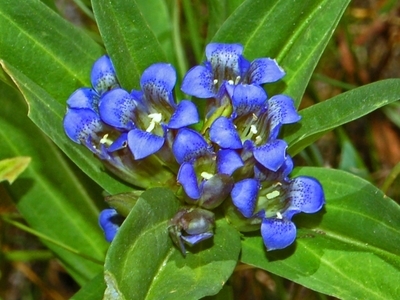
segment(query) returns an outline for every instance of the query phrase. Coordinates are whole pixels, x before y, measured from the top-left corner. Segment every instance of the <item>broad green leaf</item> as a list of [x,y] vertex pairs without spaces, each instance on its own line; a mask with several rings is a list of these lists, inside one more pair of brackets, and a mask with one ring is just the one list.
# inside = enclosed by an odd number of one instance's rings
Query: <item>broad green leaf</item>
[[27,118],[26,113],[27,108],[23,100],[14,89],[1,83],[0,88],[0,99],[2,106],[0,113],[0,134],[1,140],[0,157],[31,156],[31,162],[27,168],[12,185],[7,187],[12,198],[15,202],[19,211],[31,227],[36,231],[50,239],[67,246],[91,258],[92,261],[72,253],[43,239],[44,244],[56,254],[68,271],[78,283],[83,284],[102,270],[101,262],[104,258],[107,244],[97,223],[99,210],[82,184],[78,179],[78,175],[56,146]]
[[139,89],[140,78],[143,71],[153,63],[162,62],[166,61],[165,55],[159,43],[143,17],[135,0],[108,1],[106,0],[93,0],[92,5],[96,20],[102,37],[108,53],[112,60],[121,84],[125,89],[130,90],[134,88]]
[[274,87],[273,93],[277,91],[293,97],[298,105],[300,101],[314,69],[342,15],[350,0],[338,0],[334,1],[326,0],[302,1],[273,0],[269,1],[259,0],[247,0],[229,17],[213,38],[212,42],[241,43],[245,48],[245,57],[251,60],[260,57],[268,57],[275,58],[287,74],[284,78],[283,82]]
[[287,249],[280,251],[265,252],[262,241],[258,234],[245,237],[242,246],[242,261],[259,267],[289,279],[317,291],[343,299],[397,299],[399,292],[398,282],[400,281],[400,206],[368,182],[347,172],[330,169],[316,168],[303,168],[296,171],[295,175],[305,175],[317,178],[323,185],[326,198],[325,208],[317,214],[302,214],[293,219],[299,228],[295,244]]
[[90,70],[94,61],[102,55],[104,50],[87,35],[65,20],[39,0],[21,1],[16,6],[15,1],[7,0],[2,0],[0,7],[0,27],[2,31],[0,38],[0,59],[4,60],[39,86],[58,102],[64,105],[67,98],[78,88],[84,86],[90,86]]
[[78,291],[71,299],[72,300],[97,300],[102,299],[106,287],[105,285],[103,272],[101,272]]
[[0,160],[0,182],[3,181],[7,180],[10,184],[14,182],[14,181],[26,168],[29,164],[32,158],[28,157],[20,156],[21,157],[16,157],[5,159]]
[[208,21],[207,40],[211,40],[211,39],[216,33],[223,24],[227,18],[231,15],[238,6],[244,2],[244,0],[217,0],[219,1],[211,0],[207,0],[208,16]]
[[349,91],[300,111],[302,118],[300,122],[293,125],[285,125],[283,137],[289,143],[289,153],[293,156],[303,149],[314,142],[327,132],[339,126],[361,117],[383,106],[400,99],[400,79],[388,79],[366,85]]
[[189,250],[186,259],[173,244],[169,236],[167,228],[169,220],[174,216],[180,205],[172,192],[166,189],[155,188],[149,190],[143,194],[121,227],[108,252],[105,265],[105,278],[107,285],[106,295],[114,295],[115,299],[198,299],[205,296],[215,294],[219,291],[230,276],[236,264],[240,249],[240,241],[238,233],[222,219],[217,221],[215,235],[213,240],[204,241]]
[[65,112],[65,107],[48,94],[47,92],[6,62],[0,60],[0,63],[7,72],[13,79],[22,93],[29,106],[29,116],[35,124],[53,140],[79,167],[83,171],[89,176],[105,190],[111,194],[119,193],[130,190],[133,188],[112,177],[105,169],[101,162],[94,157],[90,151],[83,146],[76,144],[69,139],[64,132],[63,125],[63,119]]

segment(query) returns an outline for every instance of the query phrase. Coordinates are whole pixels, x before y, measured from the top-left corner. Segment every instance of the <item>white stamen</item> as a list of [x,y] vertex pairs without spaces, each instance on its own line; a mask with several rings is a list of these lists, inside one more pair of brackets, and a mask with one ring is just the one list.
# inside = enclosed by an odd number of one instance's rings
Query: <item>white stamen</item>
[[276,190],[274,191],[270,192],[272,193],[267,193],[266,196],[266,198],[270,200],[271,199],[278,197],[280,194],[280,192]]
[[262,140],[263,139],[259,136],[256,136],[255,140],[255,144],[257,145],[261,144]]
[[234,85],[234,81],[232,80],[228,80],[228,82],[230,85]]
[[237,76],[235,81],[235,85],[237,85],[240,81],[241,77],[239,76]]
[[213,82],[214,86],[215,85],[218,83],[218,79],[214,79]]
[[208,180],[214,176],[215,175],[206,172],[202,172],[200,175],[205,179]]
[[147,129],[146,128],[146,132],[152,132],[155,127],[155,125],[160,123],[162,119],[162,114],[160,113],[153,113],[148,115],[148,116],[151,120],[151,121]]
[[108,134],[105,134],[100,141],[101,144],[106,144],[107,142],[111,142],[108,138]]
[[257,129],[255,125],[252,125],[250,126],[250,130],[253,134],[257,134],[258,133]]
[[279,212],[277,212],[276,215],[277,215],[277,219],[283,219],[283,217],[281,213]]
[[257,114],[256,116],[253,112],[252,117],[254,121],[257,121],[258,119]]

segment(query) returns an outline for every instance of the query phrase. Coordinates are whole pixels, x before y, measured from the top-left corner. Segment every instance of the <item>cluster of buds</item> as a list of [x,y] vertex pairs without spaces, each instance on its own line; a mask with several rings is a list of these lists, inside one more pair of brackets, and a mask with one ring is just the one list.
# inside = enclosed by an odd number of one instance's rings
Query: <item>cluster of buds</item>
[[[190,246],[212,237],[215,224],[214,208],[223,207],[227,220],[240,231],[260,229],[267,250],[282,249],[294,242],[297,229],[291,220],[293,215],[301,212],[315,213],[324,205],[324,195],[321,185],[316,179],[303,176],[289,179],[294,164],[286,151],[287,143],[278,136],[283,124],[292,124],[300,120],[292,99],[286,95],[276,95],[269,99],[263,85],[280,80],[286,74],[272,58],[260,58],[250,62],[243,57],[243,46],[236,44],[222,44],[212,43],[206,47],[206,60],[203,65],[196,66],[189,70],[183,79],[181,90],[186,94],[206,101],[204,119],[200,120],[197,106],[190,100],[175,101],[173,91],[176,81],[176,72],[171,65],[162,63],[154,64],[144,71],[140,81],[141,90],[127,91],[120,87],[111,61],[108,56],[103,56],[93,66],[91,77],[93,88],[80,88],[67,100],[68,108],[64,121],[65,131],[72,140],[86,146],[114,173],[142,190],[157,186],[169,187],[184,205],[170,222],[169,231],[172,239],[182,252],[186,254],[185,243]],[[121,223],[115,221],[118,214],[127,215],[111,208],[101,214],[100,223],[110,241]]]

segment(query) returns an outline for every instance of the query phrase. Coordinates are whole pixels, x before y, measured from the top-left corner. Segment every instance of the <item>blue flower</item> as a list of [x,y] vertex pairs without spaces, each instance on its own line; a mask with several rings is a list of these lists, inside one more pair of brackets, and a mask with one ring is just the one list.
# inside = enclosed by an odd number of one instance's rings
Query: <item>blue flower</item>
[[251,63],[244,58],[243,54],[243,46],[239,44],[228,44],[212,43],[207,45],[206,50],[206,56],[207,60],[203,66],[196,66],[189,70],[183,80],[181,88],[186,94],[195,96],[199,98],[210,98],[214,97],[221,98],[221,94],[225,92],[226,85],[249,84],[258,85],[275,82],[283,77],[285,73],[278,65],[275,60],[268,58],[260,58],[255,60]]
[[183,100],[178,104],[175,103],[172,93],[176,80],[176,73],[173,67],[169,64],[159,63],[151,66],[145,70],[141,78],[141,91],[133,91],[129,93],[123,89],[119,88],[110,91],[103,95],[100,101],[99,108],[101,119],[107,124],[127,133],[127,143],[136,160],[142,159],[160,150],[163,146],[169,129],[176,129],[197,123],[199,119],[196,106],[191,102],[187,100]]
[[208,209],[212,209],[220,205],[228,196],[233,186],[233,178],[230,176],[235,169],[243,165],[240,158],[236,153],[222,152],[217,155],[209,145],[201,134],[191,129],[184,128],[179,130],[172,146],[172,150],[177,161],[180,165],[177,177],[177,181],[181,184],[187,197],[186,201],[191,204],[195,204]]
[[277,172],[273,172],[259,164],[255,169],[255,178],[247,178],[235,183],[231,193],[232,203],[246,219],[261,219],[261,233],[267,250],[283,249],[293,243],[296,237],[296,226],[291,220],[294,215],[302,212],[307,213],[314,213],[320,210],[325,202],[323,190],[321,185],[316,179],[305,176],[300,176],[290,180],[287,175],[292,171],[293,165],[291,158],[288,156],[285,162]]
[[108,242],[112,242],[112,241],[117,233],[124,219],[115,209],[105,209],[100,213],[99,218],[99,224],[103,231],[104,231],[105,237]]

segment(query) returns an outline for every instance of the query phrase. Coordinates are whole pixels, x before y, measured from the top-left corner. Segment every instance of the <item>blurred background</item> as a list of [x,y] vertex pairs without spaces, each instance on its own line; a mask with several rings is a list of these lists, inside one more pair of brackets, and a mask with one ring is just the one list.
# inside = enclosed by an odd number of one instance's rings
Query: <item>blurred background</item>
[[[300,109],[330,98],[353,88],[383,79],[400,77],[400,3],[395,0],[353,0],[349,6],[322,57],[309,84]],[[364,178],[383,190],[388,196],[398,202],[400,194],[400,163],[400,103],[393,103],[366,116],[328,133],[315,144],[306,149],[296,156],[297,165],[321,166],[342,169]],[[69,299],[80,288],[58,262],[56,257],[44,247],[38,238],[0,219],[0,299],[8,300],[49,299]],[[211,299],[226,299],[233,294],[233,299],[282,299],[286,300],[307,299],[335,299],[305,288],[297,284],[251,266],[239,264],[227,285],[233,288],[226,288],[219,298],[209,297]],[[44,2],[66,19],[85,30],[101,43],[95,23],[90,17],[90,1],[70,0],[55,1],[45,0]],[[18,214],[7,192],[7,183],[1,183],[0,188],[0,214]],[[204,18],[199,20],[200,28],[206,35],[207,7],[201,0],[166,1],[179,4],[178,12],[183,12],[185,4],[200,7]],[[195,64],[196,53],[186,48],[191,65]],[[182,30],[181,35],[183,41],[190,38],[189,32]],[[187,21],[183,13],[179,20],[182,25]],[[93,194],[101,198],[101,191],[94,191]]]

